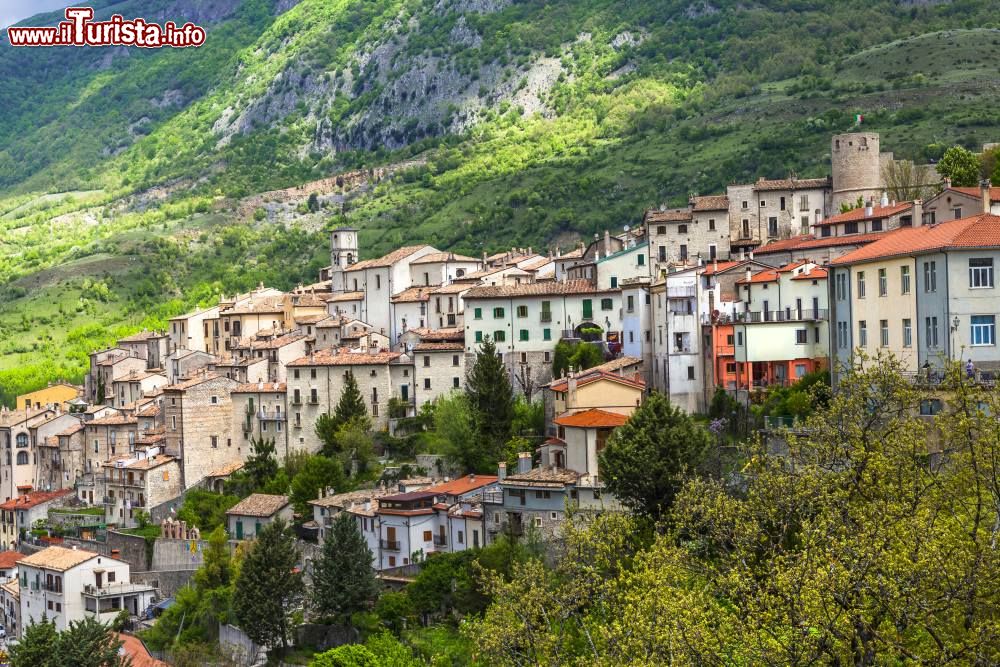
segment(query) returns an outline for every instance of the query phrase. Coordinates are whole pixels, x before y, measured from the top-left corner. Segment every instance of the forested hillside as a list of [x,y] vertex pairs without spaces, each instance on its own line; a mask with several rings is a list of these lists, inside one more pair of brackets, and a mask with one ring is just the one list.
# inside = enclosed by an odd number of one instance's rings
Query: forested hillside
[[[779,0],[757,2],[429,0],[132,0],[97,3],[98,13],[202,23],[210,35],[204,48],[147,52],[136,49],[14,49],[0,42],[0,353],[0,397],[57,375],[78,375],[86,349],[108,341],[112,328],[154,325],[179,309],[264,280],[285,288],[311,279],[323,263],[324,229],[345,220],[360,227],[366,256],[414,239],[470,253],[512,244],[543,246],[638,222],[645,207],[715,190],[732,181],[795,172],[803,176],[825,174],[830,132],[851,128],[855,113],[864,113],[866,127],[883,133],[882,147],[911,158],[935,158],[954,142],[973,147],[998,137],[995,49],[1000,42],[997,14],[986,0],[934,2]],[[355,169],[411,161],[415,166],[334,198],[319,210],[280,215],[268,207],[257,220],[238,214],[241,198]],[[59,13],[32,18],[27,24],[55,24]]]

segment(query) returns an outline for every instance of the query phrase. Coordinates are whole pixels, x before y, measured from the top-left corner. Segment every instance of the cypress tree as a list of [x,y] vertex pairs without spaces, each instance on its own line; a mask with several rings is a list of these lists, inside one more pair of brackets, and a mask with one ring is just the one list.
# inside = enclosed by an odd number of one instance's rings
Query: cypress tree
[[366,610],[377,596],[379,587],[372,568],[372,554],[351,515],[345,512],[336,518],[324,542],[321,555],[314,565],[312,598],[313,608],[316,614],[321,616],[347,618],[353,613]]
[[515,410],[512,385],[507,371],[493,341],[487,337],[481,345],[474,363],[467,376],[466,393],[484,454],[493,462],[501,460],[505,443],[510,439]]
[[344,387],[334,413],[335,430],[355,419],[368,420],[368,413],[364,401],[352,372],[347,372]]
[[294,571],[299,557],[291,527],[279,519],[264,527],[258,535],[243,562],[233,595],[233,609],[240,627],[252,641],[261,646],[274,646],[280,644],[283,649],[287,647],[290,634],[289,619],[293,604],[303,593],[302,574]]

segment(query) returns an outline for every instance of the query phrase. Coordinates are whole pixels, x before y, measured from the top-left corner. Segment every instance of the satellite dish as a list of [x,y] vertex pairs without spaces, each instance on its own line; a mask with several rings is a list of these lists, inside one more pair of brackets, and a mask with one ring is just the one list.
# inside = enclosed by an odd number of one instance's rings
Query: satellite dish
[[624,227],[624,231],[627,232],[631,231],[630,230],[630,226],[629,225],[625,225]]

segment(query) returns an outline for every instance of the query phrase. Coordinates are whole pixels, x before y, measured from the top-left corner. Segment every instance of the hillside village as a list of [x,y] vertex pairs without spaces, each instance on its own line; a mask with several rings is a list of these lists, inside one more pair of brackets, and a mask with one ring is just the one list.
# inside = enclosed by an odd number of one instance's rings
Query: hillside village
[[[893,155],[882,151],[878,133],[856,132],[832,136],[829,178],[766,180],[730,185],[724,193],[691,196],[687,207],[649,209],[641,227],[609,230],[574,248],[511,248],[477,258],[416,244],[368,260],[355,228],[339,227],[330,236],[330,262],[313,283],[285,293],[262,284],[249,293],[220,295],[216,303],[170,319],[165,331],[140,331],[92,354],[84,385],[54,384],[17,398],[16,408],[0,410],[0,554],[2,621],[11,637],[46,611],[59,628],[90,613],[108,622],[125,610],[137,627],[152,620],[204,560],[205,535],[176,516],[191,490],[223,491],[263,441],[273,441],[278,461],[325,449],[318,421],[334,412],[348,385],[356,384],[374,432],[405,436],[427,406],[463,390],[484,344],[494,344],[516,394],[543,404],[544,428],[513,461],[471,471],[440,455],[420,454],[405,460],[381,449],[382,475],[352,490],[325,488],[308,503],[312,515],[295,512],[289,495],[252,493],[225,511],[230,541],[250,540],[276,518],[297,524],[303,544],[323,544],[337,516],[349,514],[372,553],[372,566],[384,581],[408,580],[413,566],[432,556],[488,546],[504,535],[555,539],[569,509],[593,515],[623,509],[606,489],[597,459],[609,438],[655,390],[689,414],[706,415],[719,389],[747,407],[770,388],[789,386],[816,371],[831,370],[832,382],[857,354],[894,354],[908,374],[932,382],[957,360],[972,379],[993,386],[999,367],[994,263],[1000,259],[1000,189],[985,181],[975,187],[954,187],[929,168],[920,170],[916,197],[896,199],[884,177]],[[596,348],[596,362],[580,369],[559,362],[560,349]],[[149,526],[160,530],[148,550],[142,534]],[[941,402],[920,407],[933,415]]]

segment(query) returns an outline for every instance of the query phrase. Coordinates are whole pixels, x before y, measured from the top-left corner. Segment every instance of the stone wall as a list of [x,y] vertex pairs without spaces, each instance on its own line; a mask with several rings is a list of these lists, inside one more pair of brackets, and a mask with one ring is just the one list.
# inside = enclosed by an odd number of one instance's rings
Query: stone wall
[[156,588],[160,599],[165,599],[174,596],[182,588],[189,583],[196,570],[173,570],[171,571],[159,571],[131,572],[131,579],[133,583],[141,583],[150,585]]

